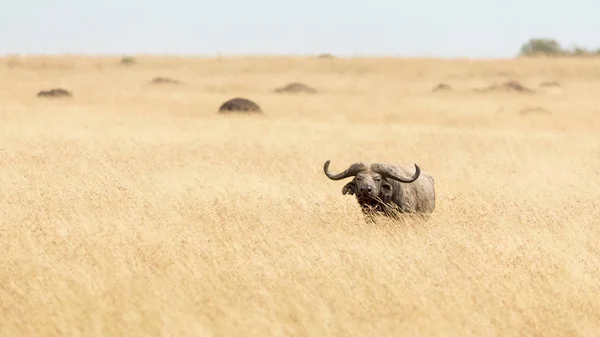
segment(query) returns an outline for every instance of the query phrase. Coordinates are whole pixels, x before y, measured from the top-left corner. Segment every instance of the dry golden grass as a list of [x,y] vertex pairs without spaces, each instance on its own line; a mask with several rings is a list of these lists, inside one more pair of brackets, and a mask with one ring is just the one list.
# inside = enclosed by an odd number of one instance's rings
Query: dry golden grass
[[[132,66],[118,65],[118,58],[44,57],[0,59],[0,200],[2,207],[0,226],[0,336],[395,336],[406,335],[489,336],[590,336],[600,334],[600,204],[599,69],[594,59],[469,61],[461,60],[258,58],[214,59],[145,57]],[[365,222],[353,197],[341,195],[343,183],[326,179],[321,167],[328,158],[337,172],[358,160],[420,165],[436,178],[437,207],[430,221]],[[237,96],[253,99],[265,110],[264,116],[222,116],[216,112],[222,101]],[[539,91],[535,94],[477,93],[472,90],[513,79]],[[321,91],[316,95],[279,95],[272,89],[299,80]],[[37,91],[61,86],[73,92],[72,99],[40,99]],[[182,81],[181,85],[156,85],[148,82],[158,75]],[[452,85],[453,91],[432,93],[431,89],[441,81]],[[543,81],[560,81],[562,87],[537,87]]]

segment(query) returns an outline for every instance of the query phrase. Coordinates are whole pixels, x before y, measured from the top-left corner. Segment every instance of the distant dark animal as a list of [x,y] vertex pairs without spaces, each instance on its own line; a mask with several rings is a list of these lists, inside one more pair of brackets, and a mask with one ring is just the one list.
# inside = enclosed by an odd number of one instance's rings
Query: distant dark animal
[[432,91],[436,92],[437,91],[442,91],[451,90],[452,88],[451,86],[445,83],[441,83],[434,87]]
[[277,88],[274,91],[278,93],[305,93],[312,94],[317,93],[317,90],[303,83],[297,82],[292,82],[283,87]]
[[425,214],[432,213],[435,207],[435,198],[434,179],[429,173],[422,171],[419,166],[415,164],[415,172],[411,177],[408,168],[388,164],[378,163],[367,165],[361,162],[354,163],[346,170],[335,175],[329,171],[330,160],[326,160],[323,168],[325,175],[332,180],[339,180],[349,177],[355,178],[342,188],[342,195],[350,194],[355,196],[365,215],[380,213],[393,218],[402,213],[414,213]]
[[551,114],[551,111],[543,107],[539,106],[533,106],[535,107],[529,106],[527,106],[518,111],[518,113],[522,115],[533,114]]
[[534,90],[526,87],[517,81],[513,80],[509,80],[501,84],[495,84],[483,89],[475,89],[475,91],[484,92],[508,92],[529,93],[534,93]]
[[58,88],[54,88],[49,90],[45,90],[38,92],[37,97],[71,97],[72,95],[70,92],[64,89]]
[[555,81],[544,81],[546,82],[542,82],[538,85],[541,87],[559,87],[561,86],[559,82]]
[[250,100],[243,98],[234,98],[227,101],[222,104],[219,109],[219,113],[241,112],[245,112],[260,113],[262,112],[261,108],[254,102]]
[[331,54],[327,53],[322,53],[318,55],[317,54],[317,58],[327,59],[334,58],[335,58],[335,56]]
[[179,84],[180,82],[176,80],[164,77],[155,77],[151,82],[151,83],[160,84]]

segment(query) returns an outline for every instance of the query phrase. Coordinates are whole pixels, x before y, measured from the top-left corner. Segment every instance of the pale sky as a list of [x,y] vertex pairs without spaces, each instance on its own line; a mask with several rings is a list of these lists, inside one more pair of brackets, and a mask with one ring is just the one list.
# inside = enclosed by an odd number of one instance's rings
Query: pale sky
[[341,56],[361,55],[365,56],[510,57],[515,56],[521,45],[532,37],[554,37],[566,48],[575,44],[588,48],[600,48],[600,1],[596,0],[367,0],[298,0],[294,1],[260,0],[168,0],[164,1],[148,0],[3,0],[0,6],[0,54],[137,54],[211,55],[256,54],[308,54],[329,53]]

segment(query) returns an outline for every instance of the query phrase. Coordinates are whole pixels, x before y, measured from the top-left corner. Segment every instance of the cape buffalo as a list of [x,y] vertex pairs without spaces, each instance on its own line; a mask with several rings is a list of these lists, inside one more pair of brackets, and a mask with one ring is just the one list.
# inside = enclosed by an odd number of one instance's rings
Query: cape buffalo
[[387,216],[393,216],[402,213],[412,213],[423,214],[432,213],[435,207],[435,200],[434,179],[429,173],[421,171],[420,167],[414,164],[415,172],[411,178],[408,167],[399,167],[394,165],[379,163],[374,163],[369,166],[361,162],[354,163],[346,170],[335,175],[329,171],[330,160],[326,160],[323,170],[326,176],[332,180],[339,180],[349,177],[355,177],[342,188],[342,194],[355,195],[358,202],[364,214],[381,213]]

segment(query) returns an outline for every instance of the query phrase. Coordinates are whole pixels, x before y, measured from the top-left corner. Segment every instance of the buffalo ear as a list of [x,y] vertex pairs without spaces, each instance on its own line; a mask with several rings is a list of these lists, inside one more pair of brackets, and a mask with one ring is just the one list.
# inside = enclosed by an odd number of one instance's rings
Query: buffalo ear
[[393,193],[393,188],[391,184],[386,181],[383,181],[381,185],[381,198],[384,203],[388,203],[391,202]]
[[343,186],[342,190],[342,194],[344,195],[348,194],[353,195],[356,193],[356,185],[353,183],[355,182],[350,182]]

